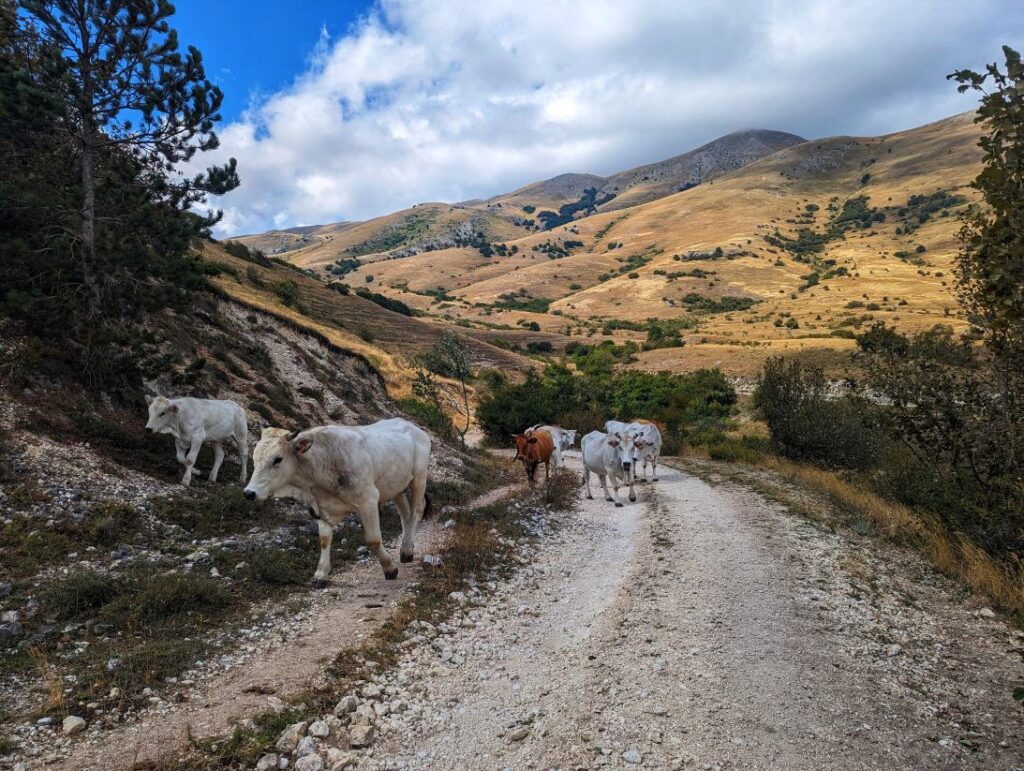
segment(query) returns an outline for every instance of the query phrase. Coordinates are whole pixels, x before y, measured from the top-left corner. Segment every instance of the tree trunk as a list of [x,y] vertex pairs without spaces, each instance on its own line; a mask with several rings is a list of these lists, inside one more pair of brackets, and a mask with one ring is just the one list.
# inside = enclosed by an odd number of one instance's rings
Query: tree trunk
[[100,293],[94,273],[95,257],[95,151],[91,136],[83,136],[81,163],[81,179],[83,190],[82,219],[80,233],[82,244],[82,278],[88,292],[89,314],[93,318],[99,315]]

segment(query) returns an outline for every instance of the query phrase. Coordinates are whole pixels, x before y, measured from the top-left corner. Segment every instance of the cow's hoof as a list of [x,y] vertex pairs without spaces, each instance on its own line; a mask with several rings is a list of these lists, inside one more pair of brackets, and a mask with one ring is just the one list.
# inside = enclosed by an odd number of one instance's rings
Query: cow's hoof
[[414,554],[410,554],[400,553],[400,563],[411,563],[414,559]]
[[385,570],[384,572],[384,576],[386,580],[395,580],[398,575],[398,568],[396,567],[389,571]]
[[658,478],[657,477],[653,477],[652,480],[653,482],[657,482],[658,480]]
[[588,495],[585,497],[589,500],[593,500],[593,496],[592,495]]
[[623,507],[623,504],[620,502],[615,502],[615,507],[619,508]]
[[632,503],[636,502],[636,498],[635,496],[631,496],[628,500]]
[[311,582],[311,587],[318,590],[328,587],[329,583],[327,579],[318,578],[314,578]]

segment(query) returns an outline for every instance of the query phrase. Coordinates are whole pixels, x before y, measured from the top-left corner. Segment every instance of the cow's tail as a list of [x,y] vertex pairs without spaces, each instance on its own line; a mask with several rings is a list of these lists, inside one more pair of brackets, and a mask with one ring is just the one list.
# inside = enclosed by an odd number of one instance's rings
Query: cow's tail
[[434,515],[435,511],[430,495],[424,492],[424,497],[425,503],[422,518],[423,520],[430,519]]

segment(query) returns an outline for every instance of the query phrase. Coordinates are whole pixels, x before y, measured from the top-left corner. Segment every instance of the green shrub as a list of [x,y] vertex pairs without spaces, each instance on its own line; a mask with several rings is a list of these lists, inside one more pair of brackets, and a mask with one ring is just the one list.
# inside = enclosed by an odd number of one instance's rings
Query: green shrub
[[405,303],[378,293],[373,292],[360,288],[355,291],[357,295],[374,303],[386,309],[406,316],[410,316],[414,315],[412,309]]
[[44,609],[59,621],[71,619],[96,610],[113,601],[119,594],[118,582],[111,576],[91,570],[78,570],[50,584],[42,593],[41,602]]
[[397,404],[402,411],[415,422],[421,425],[436,435],[446,439],[454,439],[456,435],[451,419],[435,404],[429,401],[412,397],[397,400]]
[[864,469],[871,467],[884,443],[879,433],[870,427],[866,418],[872,411],[868,404],[846,395],[833,398],[822,370],[773,356],[765,362],[754,398],[755,404],[765,418],[776,450],[785,457],[814,463],[829,468]]
[[223,610],[232,604],[231,594],[220,581],[209,576],[198,574],[177,574],[163,575],[151,574],[134,580],[136,585],[130,595],[130,603],[126,610],[128,614],[147,622],[188,613],[205,614]]
[[579,491],[582,484],[582,479],[578,474],[567,468],[563,468],[553,471],[540,488],[540,498],[543,504],[561,512],[570,512],[576,510],[579,504]]
[[137,532],[140,518],[138,511],[130,505],[111,502],[97,506],[93,513],[94,517],[90,527],[91,540],[98,545],[105,546],[114,546],[130,534]]
[[312,557],[316,552],[311,549],[284,548],[276,546],[273,547],[256,547],[248,549],[245,553],[244,561],[246,562],[249,581],[269,587],[295,586],[307,583],[313,570]]
[[502,445],[508,444],[512,436],[537,423],[559,424],[583,432],[602,428],[605,421],[612,417],[625,420],[642,417],[657,421],[664,426],[663,439],[666,443],[701,428],[722,424],[731,413],[736,400],[736,393],[719,370],[699,370],[682,375],[631,370],[615,373],[610,366],[596,366],[592,357],[601,354],[610,356],[619,346],[601,345],[587,348],[583,361],[587,364],[582,376],[576,375],[562,365],[550,365],[539,375],[531,369],[522,383],[512,383],[501,377],[496,378],[480,402],[477,412],[478,422],[490,441]]
[[299,290],[298,285],[294,280],[286,279],[274,284],[273,289],[274,292],[285,306],[292,307],[297,307],[299,303]]
[[255,525],[268,520],[272,516],[273,504],[255,504],[246,500],[236,485],[218,485],[172,495],[154,498],[152,502],[154,515],[163,521],[178,525],[198,539],[244,532]]

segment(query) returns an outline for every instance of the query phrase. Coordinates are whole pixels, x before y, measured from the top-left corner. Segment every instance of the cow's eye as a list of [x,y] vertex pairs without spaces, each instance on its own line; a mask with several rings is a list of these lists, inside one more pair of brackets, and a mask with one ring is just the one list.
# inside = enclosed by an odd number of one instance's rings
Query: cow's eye
[[283,458],[279,456],[280,457],[277,457],[273,460],[272,465],[275,466],[279,465],[282,461]]
[[162,417],[166,414],[166,411],[162,411],[159,416]]

